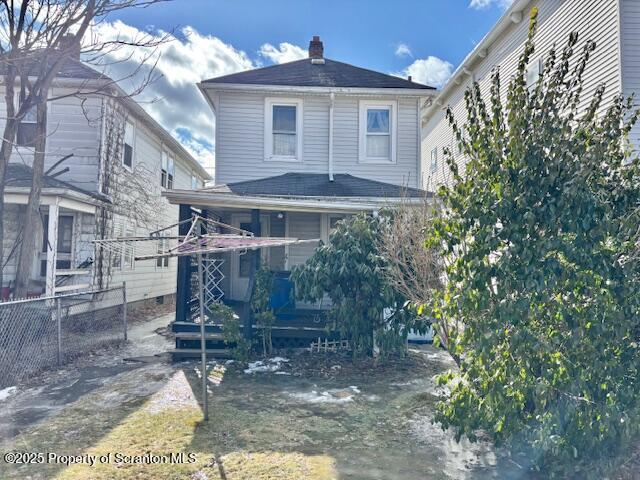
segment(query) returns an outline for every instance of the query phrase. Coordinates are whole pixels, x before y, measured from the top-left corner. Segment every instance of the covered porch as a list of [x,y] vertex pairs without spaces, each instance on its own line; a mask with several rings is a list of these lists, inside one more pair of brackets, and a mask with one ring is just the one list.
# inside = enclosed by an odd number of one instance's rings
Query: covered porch
[[[310,304],[295,300],[289,276],[292,268],[303,263],[312,256],[320,241],[326,242],[338,221],[359,212],[374,213],[404,198],[414,201],[423,201],[425,193],[416,189],[404,189],[398,186],[375,182],[347,175],[330,181],[327,175],[303,174],[289,174],[260,180],[207,188],[196,191],[169,191],[164,194],[171,203],[180,205],[180,221],[187,220],[195,213],[253,233],[257,236],[294,238],[301,240],[318,240],[314,242],[287,245],[243,252],[226,252],[218,255],[219,285],[222,300],[239,312],[245,326],[245,335],[250,337],[257,326],[252,323],[249,308],[255,272],[263,265],[275,273],[274,288],[271,294],[271,305],[276,316],[273,332],[274,340],[280,336],[291,339],[281,343],[285,346],[307,346],[313,340],[334,335],[326,329],[325,311],[330,307],[328,300]],[[189,257],[179,258],[177,286],[175,328],[194,329],[189,323],[194,316],[192,278],[194,268]],[[184,234],[188,229],[188,224],[183,224]]]
[[[91,288],[93,284],[94,247],[92,241],[95,237],[97,208],[107,200],[99,195],[84,191],[52,177],[44,176],[40,203],[41,228],[36,232],[36,246],[39,253],[32,260],[30,268],[28,296],[52,295]],[[28,202],[32,173],[30,168],[24,165],[10,164],[7,170],[7,183],[5,189],[5,214],[3,219],[5,227],[4,274],[2,289],[2,298],[6,299],[12,294],[15,281],[20,246],[23,236],[23,220]]]

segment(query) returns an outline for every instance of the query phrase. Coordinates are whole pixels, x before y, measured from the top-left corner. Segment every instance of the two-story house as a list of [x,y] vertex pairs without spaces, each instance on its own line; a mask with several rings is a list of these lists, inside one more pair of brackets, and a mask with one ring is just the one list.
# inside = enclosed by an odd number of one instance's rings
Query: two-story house
[[[50,90],[47,120],[47,145],[41,205],[42,226],[35,244],[41,247],[31,266],[30,294],[53,294],[105,287],[127,281],[128,300],[132,302],[175,294],[176,259],[135,261],[135,249],[105,250],[96,247],[93,240],[126,236],[146,236],[151,231],[176,222],[177,209],[160,196],[162,191],[174,188],[185,190],[201,188],[210,177],[201,165],[139,105],[107,77],[83,64],[77,59],[71,59],[62,69]],[[3,280],[3,296],[9,296],[12,287],[22,233],[21,217],[25,210],[31,185],[36,116],[30,113],[20,123],[11,162],[7,169],[5,194]],[[6,113],[1,111],[0,128],[4,127]]]
[[[533,85],[545,67],[545,57],[554,44],[559,50],[565,46],[571,32],[579,32],[579,42],[575,49],[577,56],[588,40],[595,41],[596,46],[584,75],[584,89],[582,95],[582,107],[588,106],[597,87],[604,82],[607,88],[602,102],[605,109],[620,94],[627,96],[635,93],[635,104],[640,107],[637,94],[640,90],[640,3],[636,0],[515,0],[491,30],[465,59],[431,105],[424,109],[422,123],[422,187],[431,191],[451,180],[444,158],[444,147],[455,147],[452,129],[445,117],[445,108],[449,105],[461,125],[466,117],[464,91],[475,82],[479,83],[481,91],[488,97],[492,69],[499,66],[503,85],[503,95],[506,96],[508,79],[515,73],[527,36],[530,12],[534,8],[538,8],[538,25],[535,41],[536,52],[527,69],[527,83]],[[636,125],[629,138],[636,149],[640,138],[640,125]],[[456,148],[450,148],[459,164],[464,166],[464,154]]]
[[[308,58],[202,81],[198,86],[215,113],[216,185],[196,191],[174,190],[164,193],[169,202],[182,205],[182,219],[188,218],[190,208],[196,208],[228,224],[266,236],[326,240],[337,220],[357,212],[373,212],[404,197],[423,199],[424,192],[418,189],[421,176],[420,153],[420,110],[423,103],[435,94],[435,89],[406,79],[384,74],[325,58],[323,44],[317,36],[310,41]],[[223,254],[224,290],[226,300],[241,300],[245,298],[252,265],[251,255],[236,253]],[[287,271],[311,257],[317,245],[307,243],[261,250],[262,262],[275,271]],[[179,284],[177,320],[185,320],[186,312],[182,311]]]

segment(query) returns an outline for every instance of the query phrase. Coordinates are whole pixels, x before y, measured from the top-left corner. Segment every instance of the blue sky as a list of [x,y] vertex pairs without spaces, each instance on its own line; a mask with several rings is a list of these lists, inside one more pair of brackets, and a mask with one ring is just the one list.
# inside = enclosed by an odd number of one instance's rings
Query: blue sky
[[175,40],[160,48],[161,59],[156,72],[163,76],[143,93],[141,101],[154,117],[175,136],[208,168],[214,162],[213,144],[214,119],[193,85],[197,80],[299,58],[304,55],[311,35],[320,35],[324,43],[326,57],[387,73],[413,76],[414,80],[440,87],[473,47],[490,29],[507,7],[511,0],[397,0],[391,1],[365,0],[175,0],[146,8],[120,12],[117,18],[109,18],[101,33],[110,37],[123,37],[146,31],[157,35],[159,31],[175,33]]

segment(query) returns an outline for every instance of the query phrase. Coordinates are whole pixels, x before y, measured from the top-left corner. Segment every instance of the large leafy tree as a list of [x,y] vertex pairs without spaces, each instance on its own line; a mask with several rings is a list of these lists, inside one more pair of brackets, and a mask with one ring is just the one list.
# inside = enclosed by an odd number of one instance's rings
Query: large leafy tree
[[616,454],[640,431],[640,265],[634,252],[639,224],[640,189],[638,160],[630,160],[626,139],[637,118],[630,100],[618,97],[607,108],[603,105],[604,85],[598,87],[589,103],[583,100],[583,76],[596,45],[590,41],[578,50],[578,34],[572,34],[562,51],[550,50],[545,57],[545,70],[534,87],[527,88],[526,71],[533,54],[537,11],[532,12],[530,33],[516,72],[503,96],[499,70],[494,71],[489,92],[482,92],[477,83],[465,93],[467,119],[463,130],[449,108],[447,115],[456,137],[468,160],[462,173],[449,151],[448,162],[454,178],[452,186],[440,190],[446,214],[435,224],[429,245],[441,245],[447,264],[447,281],[434,303],[437,320],[456,319],[463,327],[450,333],[447,346],[460,362],[459,372],[442,376],[441,381],[450,385],[451,395],[439,404],[437,419],[446,427],[474,439],[479,431],[485,431],[497,442],[525,454],[526,465],[557,476],[600,477],[600,468],[612,464]]

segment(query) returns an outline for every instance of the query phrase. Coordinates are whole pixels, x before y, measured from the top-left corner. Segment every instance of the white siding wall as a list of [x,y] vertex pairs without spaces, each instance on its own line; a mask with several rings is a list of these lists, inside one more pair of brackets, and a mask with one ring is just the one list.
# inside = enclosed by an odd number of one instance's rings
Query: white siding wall
[[[287,212],[287,220],[288,236],[300,239],[319,239],[321,236],[321,214],[317,213],[307,213]],[[307,259],[311,257],[319,244],[313,243],[305,243],[307,244],[293,245],[289,246],[287,255],[288,263],[288,268],[305,263]]]
[[[140,121],[130,117],[129,120],[135,124],[134,171],[144,171],[148,173],[147,194],[155,200],[153,211],[146,211],[146,220],[140,219],[136,224],[135,235],[147,236],[151,230],[163,227],[178,222],[178,206],[169,204],[165,199],[159,198],[161,192],[160,179],[162,152],[164,148],[175,157],[175,168],[174,189],[191,189],[191,171],[186,160],[162,143],[161,139]],[[114,285],[126,280],[129,300],[134,301],[175,293],[176,285],[177,258],[170,258],[168,267],[158,267],[155,259],[135,262],[133,268],[113,269],[109,284]],[[114,205],[114,209],[121,214],[114,216],[114,222],[122,222],[124,216],[129,218],[124,221],[132,222],[125,209],[130,205],[123,200],[122,205]],[[179,234],[176,226],[168,235],[175,235]],[[144,253],[149,253],[146,247]],[[120,181],[126,181],[125,177]]]
[[[537,50],[533,57],[534,62],[547,53],[554,43],[561,49],[566,43],[569,33],[576,30],[581,36],[576,51],[580,52],[586,40],[592,39],[597,42],[597,48],[592,57],[585,75],[585,88],[582,98],[585,106],[597,87],[603,81],[606,85],[605,104],[613,99],[621,90],[620,80],[618,28],[618,0],[538,0],[531,2],[524,12],[523,19],[519,24],[513,24],[488,50],[488,56],[471,68],[474,77],[480,84],[482,92],[486,94],[489,88],[491,70],[496,66],[500,66],[504,96],[507,89],[508,79],[516,71],[518,59],[527,36],[529,10],[535,6],[539,8],[539,25],[535,41]],[[444,110],[431,115],[422,130],[422,166],[424,186],[430,189],[449,180],[443,158],[442,147],[454,145],[452,132],[444,116]],[[466,117],[464,106],[464,91],[473,81],[468,75],[449,97],[441,99],[445,105],[451,105],[459,124],[463,124]],[[431,172],[430,165],[431,150],[438,147],[438,164],[436,172]],[[633,5],[630,10],[640,11],[638,0],[619,0]],[[464,159],[459,154],[456,159],[462,164]]]
[[[627,96],[634,94],[634,103],[636,108],[640,107],[640,1],[636,0],[620,0],[621,6],[621,38],[622,46],[621,50],[622,56],[622,83],[623,93]],[[631,134],[631,141],[636,151],[640,150],[640,124],[636,124]]]
[[[303,96],[303,159],[299,162],[264,161],[264,148],[265,96],[274,96],[254,93],[231,93],[225,92],[220,94],[217,112],[216,183],[223,184],[274,176],[289,172],[328,173],[329,131],[329,96]],[[418,159],[417,99],[399,99],[398,106],[397,161],[394,165],[364,164],[358,162],[358,125],[359,121],[358,98],[336,96],[334,111],[334,173],[346,173],[365,178],[403,185],[416,186]]]
[[[47,144],[47,154],[45,158],[45,171],[64,156],[74,155],[55,169],[56,172],[68,166],[70,171],[57,178],[89,191],[97,191],[98,185],[98,164],[101,130],[101,117],[102,99],[98,97],[92,97],[82,100],[75,97],[67,97],[49,103],[48,107]],[[11,161],[31,165],[33,161],[33,149],[16,146],[13,151]],[[4,129],[6,118],[6,110],[4,101],[0,101],[0,131]],[[70,89],[53,88],[50,93],[50,97],[56,97],[71,93]],[[0,95],[4,96],[4,86],[0,90]]]

